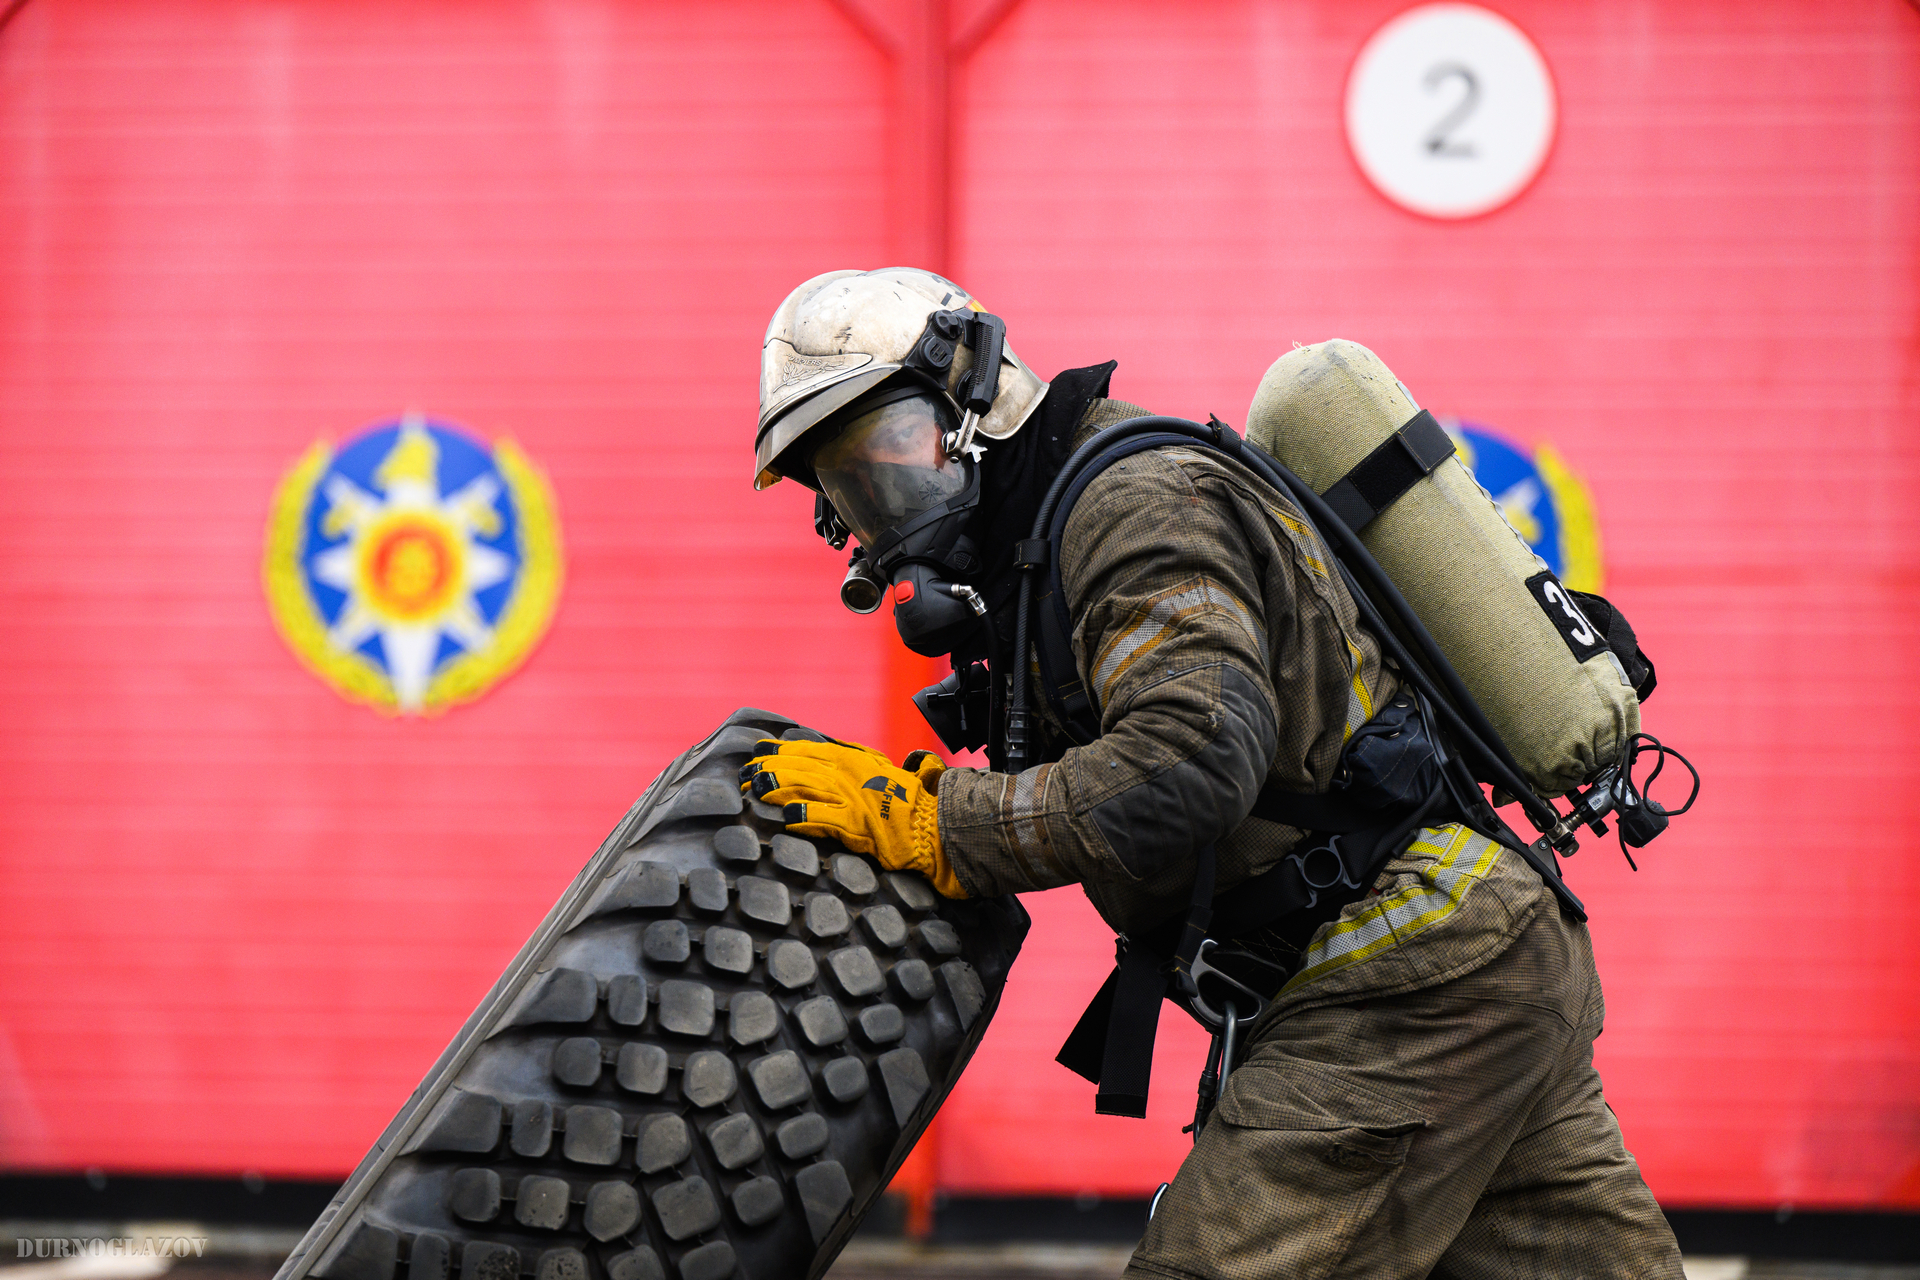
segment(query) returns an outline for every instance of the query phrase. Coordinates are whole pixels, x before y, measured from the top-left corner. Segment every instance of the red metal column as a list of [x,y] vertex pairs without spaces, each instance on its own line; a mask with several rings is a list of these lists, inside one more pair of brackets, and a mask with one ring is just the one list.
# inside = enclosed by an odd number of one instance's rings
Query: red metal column
[[[921,267],[945,275],[951,269],[956,201],[954,83],[958,69],[1020,1],[996,0],[957,6],[939,0],[833,0],[837,7],[892,61],[895,75],[890,127],[888,206],[889,241],[897,264]],[[934,737],[910,699],[915,692],[946,675],[946,662],[922,657],[897,644],[888,648],[883,681],[883,741],[876,745],[897,759],[912,750],[933,744]],[[931,1125],[890,1186],[908,1199],[908,1234],[922,1239],[931,1233],[939,1124]]]

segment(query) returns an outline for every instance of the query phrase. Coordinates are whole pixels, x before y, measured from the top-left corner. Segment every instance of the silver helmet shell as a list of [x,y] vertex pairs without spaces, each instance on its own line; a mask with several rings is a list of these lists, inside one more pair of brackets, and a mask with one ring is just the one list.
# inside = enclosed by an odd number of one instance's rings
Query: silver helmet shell
[[[840,270],[813,277],[790,293],[772,316],[763,344],[759,415],[755,446],[755,487],[762,490],[784,477],[783,456],[813,428],[899,373],[934,313],[962,308],[985,310],[967,291],[943,277],[921,269],[896,267],[870,271]],[[1024,424],[1048,388],[1006,344],[1002,352],[998,394],[974,433],[991,441],[1010,437]],[[950,399],[971,365],[973,352],[963,346],[955,353],[945,389]]]

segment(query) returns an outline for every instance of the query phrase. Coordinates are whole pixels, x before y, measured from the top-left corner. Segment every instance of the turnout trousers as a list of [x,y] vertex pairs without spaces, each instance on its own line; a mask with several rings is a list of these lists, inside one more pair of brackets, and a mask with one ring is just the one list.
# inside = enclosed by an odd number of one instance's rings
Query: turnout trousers
[[1605,1012],[1586,927],[1546,903],[1506,950],[1481,967],[1449,981],[1396,995],[1302,1009],[1273,1008],[1258,1025],[1216,1111],[1167,1192],[1126,1272],[1128,1280],[1314,1280],[1320,1277],[1456,1277],[1463,1280],[1681,1279],[1681,1262],[1672,1233],[1626,1148],[1591,1059]]

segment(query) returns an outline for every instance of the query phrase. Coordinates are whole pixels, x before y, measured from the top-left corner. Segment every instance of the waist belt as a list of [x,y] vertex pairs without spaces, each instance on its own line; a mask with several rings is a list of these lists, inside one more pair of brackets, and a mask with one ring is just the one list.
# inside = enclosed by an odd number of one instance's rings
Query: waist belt
[[1413,809],[1366,811],[1330,798],[1263,791],[1251,814],[1312,831],[1274,867],[1237,885],[1216,902],[1217,855],[1211,844],[1198,853],[1193,899],[1188,911],[1132,936],[1117,938],[1115,967],[1059,1051],[1056,1061],[1099,1086],[1094,1107],[1099,1114],[1144,1117],[1161,1000],[1171,998],[1205,1022],[1194,1006],[1201,998],[1192,967],[1204,938],[1231,939],[1315,906],[1332,910],[1363,897],[1374,875],[1410,834],[1442,807],[1439,796]]

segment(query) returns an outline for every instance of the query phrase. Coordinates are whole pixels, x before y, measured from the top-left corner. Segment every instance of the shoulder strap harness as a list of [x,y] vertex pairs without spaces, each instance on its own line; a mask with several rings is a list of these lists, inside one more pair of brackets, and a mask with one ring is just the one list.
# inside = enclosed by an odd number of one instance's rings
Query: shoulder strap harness
[[[1072,619],[1059,570],[1065,525],[1076,501],[1097,474],[1131,454],[1175,444],[1223,454],[1293,501],[1331,550],[1364,621],[1432,716],[1446,784],[1423,803],[1382,816],[1328,796],[1303,796],[1267,788],[1258,796],[1251,815],[1313,833],[1279,865],[1233,889],[1230,906],[1213,901],[1218,862],[1211,844],[1200,852],[1188,910],[1137,937],[1117,939],[1117,965],[1061,1050],[1058,1061],[1098,1084],[1097,1112],[1143,1117],[1160,1000],[1171,997],[1206,1024],[1212,1011],[1198,989],[1209,936],[1229,938],[1315,904],[1326,894],[1358,889],[1419,825],[1447,810],[1523,856],[1572,913],[1584,920],[1586,911],[1561,878],[1554,849],[1572,852],[1571,823],[1531,790],[1507,749],[1425,628],[1356,533],[1454,452],[1453,441],[1424,409],[1334,484],[1323,499],[1285,467],[1215,418],[1205,425],[1160,415],[1133,419],[1105,428],[1074,452],[1051,486],[1029,536],[1016,546],[1015,567],[1020,579],[1012,654],[1036,656],[1042,697],[1076,743],[1087,744],[1100,735],[1099,714],[1071,656]],[[1012,679],[1005,728],[1005,770],[1016,773],[1031,765],[1027,679]],[[1484,780],[1517,799],[1542,837],[1526,843],[1498,817],[1479,789]]]

